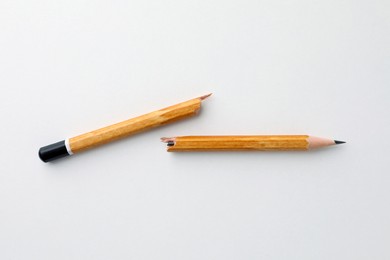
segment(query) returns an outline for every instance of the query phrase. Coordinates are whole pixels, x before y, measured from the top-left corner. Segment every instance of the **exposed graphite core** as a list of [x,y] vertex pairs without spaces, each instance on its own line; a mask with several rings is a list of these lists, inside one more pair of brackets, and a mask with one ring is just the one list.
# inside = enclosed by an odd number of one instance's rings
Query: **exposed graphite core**
[[335,144],[343,144],[347,142],[344,141],[334,140]]

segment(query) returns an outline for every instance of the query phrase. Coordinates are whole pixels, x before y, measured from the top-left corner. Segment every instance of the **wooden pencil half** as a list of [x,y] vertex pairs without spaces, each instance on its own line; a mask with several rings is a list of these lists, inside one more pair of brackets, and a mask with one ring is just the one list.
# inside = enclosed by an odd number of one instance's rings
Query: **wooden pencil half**
[[287,151],[292,150],[303,151],[333,145],[345,142],[305,135],[250,135],[242,136],[236,135],[238,136],[183,136],[167,138],[161,138],[162,142],[167,143],[167,152],[200,151]]
[[132,135],[163,125],[182,119],[188,118],[197,114],[201,106],[202,101],[212,94],[209,94],[196,98],[171,106],[130,119],[80,135],[43,147],[39,151],[39,157],[45,162],[51,161],[59,158],[86,150]]

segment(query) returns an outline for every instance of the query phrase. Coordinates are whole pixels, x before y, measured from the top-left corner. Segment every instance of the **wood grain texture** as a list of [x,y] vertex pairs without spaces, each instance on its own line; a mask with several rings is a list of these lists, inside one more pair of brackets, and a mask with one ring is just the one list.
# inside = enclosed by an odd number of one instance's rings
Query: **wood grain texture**
[[76,153],[116,140],[153,128],[192,116],[197,114],[201,106],[201,102],[206,96],[193,99],[165,108],[134,118],[96,130],[74,137],[69,140],[70,147],[73,153]]
[[250,150],[268,151],[308,150],[309,141],[308,141],[309,135],[257,135],[253,136],[183,136],[163,139],[164,142],[173,141],[173,146],[168,146],[167,151],[171,152],[192,151],[252,151]]

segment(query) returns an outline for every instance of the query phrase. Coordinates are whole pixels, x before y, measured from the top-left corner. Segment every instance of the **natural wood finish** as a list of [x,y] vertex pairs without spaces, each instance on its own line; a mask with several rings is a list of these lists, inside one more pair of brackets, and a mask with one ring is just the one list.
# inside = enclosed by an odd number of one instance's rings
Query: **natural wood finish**
[[201,101],[208,96],[203,96],[198,98],[193,99],[156,111],[109,126],[96,130],[74,137],[69,140],[70,147],[73,153],[75,153],[122,138],[156,127],[195,115],[201,107]]
[[308,141],[309,135],[257,135],[255,136],[185,136],[169,138],[163,138],[162,141],[167,142],[171,141],[175,145],[167,147],[167,151],[171,152],[188,151],[246,151],[255,150],[264,151],[303,150],[307,150],[309,143]]

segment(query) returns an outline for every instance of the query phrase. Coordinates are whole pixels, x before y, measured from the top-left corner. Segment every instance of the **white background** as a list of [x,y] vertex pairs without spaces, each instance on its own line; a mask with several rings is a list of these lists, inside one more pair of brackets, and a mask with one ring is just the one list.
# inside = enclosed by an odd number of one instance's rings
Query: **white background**
[[[1,119],[0,210],[0,259],[274,259],[390,259],[390,173],[389,169],[390,141],[388,136],[390,129],[390,2],[386,0],[360,1],[353,0],[299,1],[113,1],[1,0],[0,5],[0,115]],[[37,154],[39,147],[70,137],[202,95],[210,92],[215,94],[204,103],[200,116],[154,130],[52,163],[41,163]],[[158,139],[163,136],[191,134],[308,134],[345,140],[347,144],[315,152],[253,153],[208,153],[170,154]]]

